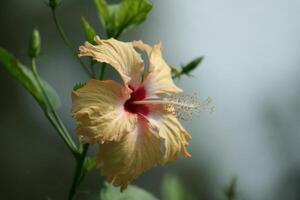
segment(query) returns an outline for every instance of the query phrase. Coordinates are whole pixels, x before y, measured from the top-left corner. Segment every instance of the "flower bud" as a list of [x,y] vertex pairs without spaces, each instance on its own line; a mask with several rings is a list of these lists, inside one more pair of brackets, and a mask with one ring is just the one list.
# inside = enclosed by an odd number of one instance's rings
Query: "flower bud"
[[35,28],[36,29],[33,29],[31,37],[29,43],[28,54],[30,58],[35,58],[40,54],[41,42],[39,31]]
[[50,6],[52,10],[53,9],[54,10],[60,3],[60,1],[58,0],[49,0],[49,8]]

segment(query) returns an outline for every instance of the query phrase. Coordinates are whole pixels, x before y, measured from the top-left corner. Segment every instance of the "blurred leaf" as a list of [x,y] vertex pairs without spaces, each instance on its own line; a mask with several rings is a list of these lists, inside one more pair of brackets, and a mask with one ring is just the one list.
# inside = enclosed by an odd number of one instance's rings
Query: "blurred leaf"
[[[96,32],[95,31],[87,21],[84,17],[81,17],[82,22],[85,33],[86,39],[88,42],[94,45],[96,45],[96,43],[94,39],[96,35]],[[90,59],[90,66],[92,66],[98,63],[97,61],[91,58]]]
[[120,192],[119,188],[113,186],[107,183],[105,183],[105,188],[101,190],[100,197],[101,200],[159,200],[153,196],[153,195],[142,189],[137,187],[138,186],[133,186],[129,185],[127,189],[122,192]]
[[175,79],[175,77],[180,77],[181,73],[179,70],[174,67],[170,66],[171,70],[171,73]]
[[187,64],[183,66],[182,67],[181,74],[189,75],[190,72],[197,68],[200,63],[201,65],[202,60],[203,62],[204,57],[202,56],[203,57],[199,57],[193,60]]
[[86,40],[92,44],[96,44],[95,40],[94,39],[95,35],[96,37],[96,32],[94,30],[86,20],[84,17],[81,17],[82,22],[83,26],[85,32]]
[[85,83],[76,83],[73,88],[73,91],[75,91],[81,88],[87,84]]
[[183,184],[179,179],[179,178],[173,175],[168,174],[167,176],[166,174],[162,182],[162,192],[163,200],[196,200],[196,199],[192,194],[187,191],[185,186]]
[[85,160],[84,167],[87,172],[88,172],[92,170],[96,167],[96,159],[95,158],[87,157]]
[[[42,86],[46,93],[49,100],[52,105],[54,110],[55,110],[61,106],[61,103],[60,98],[57,93],[55,89],[45,81],[41,79]],[[49,108],[47,108],[47,111],[52,110]],[[44,101],[46,101],[45,98]]]
[[233,177],[230,183],[224,190],[224,194],[226,198],[226,200],[232,200],[236,199],[236,192],[237,182],[237,178],[235,177],[234,179]]
[[185,75],[189,76],[191,72],[197,68],[202,62],[204,58],[202,55],[201,57],[199,57],[195,59],[188,63],[189,64],[183,65],[181,66],[181,70],[179,70],[173,67],[171,67],[172,78],[175,79],[175,78],[179,78],[183,75]]
[[[48,106],[48,105],[39,87],[37,82],[34,77],[32,72],[26,67],[21,63],[12,55],[3,48],[0,47],[0,64],[4,66],[9,73],[22,85],[28,90],[45,111],[48,111],[52,109]],[[59,97],[58,96],[54,89],[44,81],[42,79],[42,86],[46,92],[48,97],[54,108],[55,108],[59,107],[60,103]]]
[[105,0],[95,0],[96,7],[98,11],[99,17],[103,26],[106,28],[108,28],[107,26],[109,25],[112,20],[111,17],[112,11],[109,11],[109,6]]
[[150,11],[152,8],[152,4],[147,0],[123,0],[121,3],[119,11],[116,20],[117,18],[117,23],[116,23],[122,31],[126,31],[136,26],[141,23],[146,19],[147,15]]
[[95,0],[97,11],[98,9],[99,16],[102,23],[105,27],[107,31],[107,36],[116,38],[122,34],[133,28],[143,22],[152,8],[152,4],[147,0],[123,0],[118,4],[109,4],[104,0]]

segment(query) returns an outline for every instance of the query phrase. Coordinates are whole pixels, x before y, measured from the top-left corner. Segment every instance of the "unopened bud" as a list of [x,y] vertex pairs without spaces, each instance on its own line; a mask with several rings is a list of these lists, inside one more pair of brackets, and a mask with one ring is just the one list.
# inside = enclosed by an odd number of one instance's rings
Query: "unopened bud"
[[39,32],[36,28],[34,29],[33,29],[31,37],[29,43],[28,54],[30,58],[36,58],[40,53],[41,45],[41,41]]
[[54,10],[56,8],[58,8],[56,7],[60,4],[60,0],[49,0],[49,5],[48,3],[49,7],[52,7],[50,8]]

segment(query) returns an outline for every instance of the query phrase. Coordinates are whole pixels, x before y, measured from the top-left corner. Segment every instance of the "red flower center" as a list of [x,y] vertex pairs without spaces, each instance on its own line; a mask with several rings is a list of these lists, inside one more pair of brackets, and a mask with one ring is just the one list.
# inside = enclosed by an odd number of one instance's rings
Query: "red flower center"
[[132,86],[129,85],[129,88],[133,90],[132,94],[131,92],[131,97],[124,103],[124,107],[125,111],[136,114],[138,114],[146,116],[149,114],[149,109],[146,105],[138,104],[134,104],[133,102],[145,99],[146,95],[146,91],[144,87],[140,87],[135,90]]

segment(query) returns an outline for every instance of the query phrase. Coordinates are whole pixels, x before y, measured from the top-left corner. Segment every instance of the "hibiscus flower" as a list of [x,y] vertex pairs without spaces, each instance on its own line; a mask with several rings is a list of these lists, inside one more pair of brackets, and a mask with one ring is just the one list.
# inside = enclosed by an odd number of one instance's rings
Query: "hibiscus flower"
[[[183,108],[188,110],[197,108],[195,103],[188,105],[185,104],[175,96],[183,91],[175,85],[172,79],[171,70],[162,57],[161,48],[161,43],[157,44],[152,47],[140,41],[128,42],[122,42],[114,39],[102,40],[97,36],[95,40],[97,44],[93,45],[87,42],[80,48],[80,56],[91,56],[95,61],[106,63],[112,66],[120,75],[123,81],[123,85],[111,80],[91,80],[83,87],[72,93],[72,113],[77,122],[77,132],[84,143],[101,144],[97,156],[97,165],[103,175],[107,177],[107,180],[116,186],[120,186],[121,190],[125,189],[130,182],[142,173],[147,170],[158,164],[164,164],[177,159],[180,152],[186,157],[191,157],[186,148],[188,142],[191,138],[190,134],[184,129],[177,118],[178,109]],[[147,55],[149,62],[148,70],[144,70],[144,63],[139,52],[143,52]]]

